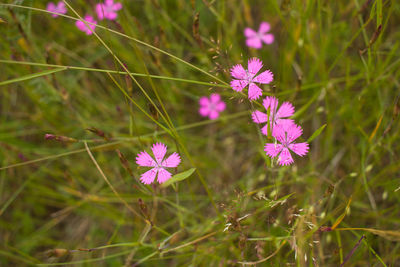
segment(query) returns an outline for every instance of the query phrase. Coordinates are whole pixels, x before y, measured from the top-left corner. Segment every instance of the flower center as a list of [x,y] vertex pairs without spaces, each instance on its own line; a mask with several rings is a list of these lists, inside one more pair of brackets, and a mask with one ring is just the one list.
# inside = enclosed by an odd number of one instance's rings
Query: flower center
[[213,111],[216,110],[216,104],[214,103],[210,103],[209,105],[209,109]]
[[105,5],[103,6],[104,12],[105,13],[109,13],[113,12],[113,5]]
[[246,79],[250,85],[251,82],[252,84],[253,79],[255,75],[254,75],[247,70],[246,71],[247,79]]

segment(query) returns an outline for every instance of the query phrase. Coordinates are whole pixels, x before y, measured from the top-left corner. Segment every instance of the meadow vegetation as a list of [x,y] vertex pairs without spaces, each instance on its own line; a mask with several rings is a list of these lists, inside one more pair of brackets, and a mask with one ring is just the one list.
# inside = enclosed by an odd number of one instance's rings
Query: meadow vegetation
[[[19,0],[2,0],[0,8],[0,266],[303,266],[400,266],[400,122],[400,48],[400,2],[393,0],[359,0],[341,1],[305,0],[118,0],[122,5],[116,20],[96,19],[95,5],[101,0],[64,0],[68,12],[55,18],[46,8],[48,1]],[[251,113],[262,108],[262,100],[267,96],[276,96],[280,103],[290,101],[295,107],[293,118],[304,130],[298,142],[309,142],[308,155],[301,157],[293,154],[294,163],[283,167],[265,154],[264,144],[274,142],[273,138],[262,134],[260,125],[253,122]],[[151,152],[151,146],[160,141],[168,146],[167,156],[176,151],[182,157],[179,166],[169,170],[175,175],[171,183],[144,185],[139,178],[147,169],[136,164],[135,159],[140,151]],[[273,74],[273,82],[261,86],[264,95],[253,102],[248,99],[246,91],[236,92],[230,86],[232,65],[241,64],[246,68],[248,59],[258,57]],[[274,41],[257,49],[246,46],[245,27],[257,29],[262,21],[269,22]],[[199,99],[216,93],[220,95],[226,106],[217,119],[200,116]],[[88,35],[78,29],[75,22],[88,14],[98,21],[93,34]]]

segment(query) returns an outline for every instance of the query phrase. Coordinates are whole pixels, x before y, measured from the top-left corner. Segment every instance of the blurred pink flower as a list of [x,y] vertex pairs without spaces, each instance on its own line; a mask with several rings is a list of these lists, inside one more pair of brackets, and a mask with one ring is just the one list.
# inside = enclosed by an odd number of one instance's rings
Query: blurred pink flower
[[211,94],[210,98],[204,96],[200,98],[199,102],[200,106],[199,111],[200,115],[204,117],[209,117],[210,120],[216,119],[219,117],[219,113],[225,110],[226,106],[224,102],[221,99],[220,95],[218,94]]
[[167,146],[161,143],[156,143],[151,147],[155,160],[145,151],[138,153],[136,158],[136,162],[139,166],[148,167],[153,167],[151,169],[141,175],[140,179],[142,183],[147,184],[151,184],[155,179],[158,173],[157,181],[161,184],[171,178],[171,173],[164,169],[167,168],[173,168],[177,167],[180,163],[181,159],[178,153],[174,152],[167,159],[163,160],[167,150]]
[[293,151],[295,153],[300,156],[304,156],[308,153],[309,147],[308,143],[305,142],[301,143],[294,143],[294,140],[301,136],[302,132],[302,128],[296,124],[285,125],[277,125],[273,130],[272,134],[280,144],[276,143],[267,143],[264,150],[268,156],[273,157],[278,156],[278,164],[282,166],[292,164],[294,161],[291,154],[289,150]]
[[[269,108],[269,114],[264,113],[257,110],[252,113],[252,118],[254,122],[259,124],[266,123],[269,119],[270,125],[269,123],[269,128],[273,130],[274,127],[280,125],[290,125],[295,123],[292,119],[283,119],[283,118],[292,116],[294,113],[294,109],[293,105],[289,102],[285,102],[281,105],[279,109],[277,109],[278,105],[278,99],[275,97],[266,97],[263,101],[263,105],[268,113]],[[262,127],[261,131],[264,135],[268,135],[268,124]]]
[[[67,14],[67,10],[64,3],[65,2],[59,1],[56,6],[53,2],[49,2],[47,5],[46,10],[50,12],[53,12],[52,16],[54,17],[58,17],[59,16],[58,14]],[[59,13],[57,14],[55,14],[53,13]]]
[[96,5],[96,11],[97,15],[100,20],[103,20],[104,18],[110,20],[115,20],[117,17],[117,10],[118,12],[121,8],[122,10],[122,4],[118,2],[119,3],[114,3],[114,1],[112,0],[105,0],[105,2],[104,3],[100,3]]
[[240,92],[249,84],[248,95],[248,99],[253,100],[258,99],[262,94],[262,90],[255,83],[255,82],[263,84],[269,84],[273,79],[273,75],[271,71],[267,70],[263,72],[256,76],[256,75],[262,67],[263,65],[262,61],[257,58],[253,58],[248,60],[248,70],[245,70],[241,64],[238,64],[232,67],[230,71],[232,76],[238,80],[233,79],[230,84],[233,90]]
[[91,35],[96,27],[97,21],[95,21],[93,17],[89,15],[86,15],[84,18],[85,21],[93,24],[88,24],[88,26],[81,20],[76,21],[76,25],[78,29],[84,32],[88,35]]
[[272,44],[274,41],[274,35],[269,33],[267,33],[270,29],[270,24],[266,22],[262,22],[259,27],[258,33],[252,29],[247,27],[244,31],[244,35],[246,36],[246,45],[253,48],[260,49],[262,46],[262,41],[266,44]]

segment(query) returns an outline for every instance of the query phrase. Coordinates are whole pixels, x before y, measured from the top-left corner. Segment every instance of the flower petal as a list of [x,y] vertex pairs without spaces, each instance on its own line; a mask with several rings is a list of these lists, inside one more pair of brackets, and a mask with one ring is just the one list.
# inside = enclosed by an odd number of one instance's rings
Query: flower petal
[[104,19],[105,11],[105,6],[103,4],[99,3],[100,4],[96,4],[95,8],[97,16],[100,20],[103,20]]
[[294,123],[294,120],[290,119],[277,119],[276,121],[275,119],[275,124],[272,126],[277,127],[284,127],[284,129],[286,129],[292,125],[296,123]]
[[291,143],[296,139],[301,136],[303,131],[301,127],[295,124],[291,124],[293,125],[288,126],[286,131],[287,137],[287,142],[290,143]]
[[139,166],[150,167],[155,167],[157,165],[155,161],[153,159],[147,152],[143,151],[143,152],[138,153],[136,159],[136,164],[141,165]]
[[286,129],[285,125],[274,125],[273,129],[272,130],[272,136],[276,138],[280,143],[285,144],[286,142]]
[[209,97],[204,96],[200,98],[199,101],[200,106],[203,106],[208,107],[210,102],[208,98]]
[[216,111],[221,112],[225,110],[226,106],[226,105],[225,103],[221,101],[222,102],[217,103],[216,108],[215,106]]
[[145,184],[151,184],[154,180],[156,176],[157,172],[157,168],[154,168],[142,174],[140,178],[141,182]]
[[303,156],[307,154],[309,149],[309,147],[308,143],[302,142],[304,143],[297,143],[289,144],[289,149],[293,151],[295,153],[300,156]]
[[212,110],[209,115],[209,118],[212,120],[217,119],[219,117],[219,113],[217,111],[213,110]]
[[272,157],[276,157],[282,150],[283,149],[283,145],[279,144],[269,143],[267,143],[264,148],[264,150],[268,156]]
[[246,71],[241,64],[237,64],[232,67],[230,71],[232,77],[233,76],[235,78],[240,80],[247,79],[247,75],[248,76]]
[[231,86],[233,90],[238,91],[236,92],[240,92],[248,85],[248,81],[246,80],[232,80],[230,83]]
[[261,36],[262,41],[267,44],[272,44],[274,41],[274,35],[272,34],[265,34]]
[[246,45],[249,47],[253,48],[258,49],[262,48],[262,42],[260,38],[258,36],[254,36],[254,37],[247,38],[246,41]]
[[166,145],[162,143],[155,143],[157,144],[153,144],[152,148],[151,148],[153,152],[156,162],[159,164],[161,163],[166,153],[167,149]]
[[253,37],[257,35],[257,32],[252,29],[248,27],[246,29],[245,27],[244,34],[247,38],[249,38]]
[[215,104],[219,102],[221,98],[219,94],[211,94],[210,97],[210,102]]
[[54,12],[56,8],[55,4],[51,2],[50,1],[47,5],[46,9],[48,10],[46,11],[53,12]]
[[248,94],[248,98],[251,100],[255,100],[259,98],[262,94],[262,92],[261,88],[259,88],[256,84],[252,83],[249,86]]
[[204,107],[200,107],[199,110],[199,114],[204,117],[208,116],[210,112],[210,110],[208,106],[202,106]]
[[267,124],[261,128],[262,135],[263,134],[267,136],[268,136],[268,124]]
[[278,163],[279,165],[284,166],[292,164],[294,161],[288,149],[287,148],[283,148],[278,158]]
[[272,96],[273,97],[267,96],[263,101],[263,105],[267,111],[269,107],[270,108],[272,109],[270,110],[274,110],[277,106],[278,104],[278,100],[277,98]]
[[158,172],[158,176],[157,181],[161,184],[165,182],[166,181],[172,177],[171,173],[166,170],[161,168]]
[[278,118],[289,117],[293,115],[295,110],[293,106],[290,102],[284,102],[280,107],[277,112],[276,115],[277,120]]
[[118,2],[119,3],[115,3],[113,6],[113,11],[120,11],[118,10],[122,9],[122,4]]
[[181,160],[181,159],[178,153],[174,152],[168,158],[164,160],[161,164],[162,167],[174,168],[178,166],[180,164]]
[[264,84],[269,84],[273,79],[273,73],[271,71],[267,70],[265,71],[253,78],[253,81],[256,82]]
[[262,22],[259,27],[258,33],[263,34],[264,34],[270,30],[270,24],[266,22]]
[[249,73],[252,77],[257,74],[260,69],[261,69],[263,65],[262,61],[257,58],[252,58],[248,60],[248,71]]
[[117,13],[115,12],[107,12],[109,13],[105,14],[106,18],[110,20],[115,20],[117,17]]
[[264,123],[268,121],[268,115],[264,113],[257,110],[253,112],[251,116],[252,116],[253,121],[256,123]]

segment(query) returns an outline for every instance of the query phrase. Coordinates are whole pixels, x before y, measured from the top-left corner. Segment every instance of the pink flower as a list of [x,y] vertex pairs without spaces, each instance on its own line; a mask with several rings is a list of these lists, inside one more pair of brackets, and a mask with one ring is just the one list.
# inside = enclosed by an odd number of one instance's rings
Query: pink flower
[[261,73],[257,77],[256,75],[262,67],[263,63],[257,58],[253,58],[248,60],[248,70],[245,70],[241,64],[237,64],[231,68],[231,75],[238,80],[233,79],[230,84],[233,90],[240,92],[249,84],[248,95],[248,99],[253,100],[257,99],[262,95],[262,91],[255,83],[255,82],[263,84],[269,84],[273,79],[273,75],[271,71],[267,70]]
[[273,157],[278,156],[278,164],[282,166],[291,164],[294,162],[289,149],[295,153],[300,156],[303,156],[307,154],[309,149],[309,145],[305,142],[301,143],[293,143],[302,133],[302,128],[294,123],[289,125],[277,125],[273,130],[273,135],[280,144],[276,143],[267,143],[264,150],[268,156]]
[[[274,97],[266,97],[263,101],[263,105],[267,111],[267,113],[269,108],[269,115],[266,114],[257,110],[252,113],[252,118],[254,122],[259,124],[261,123],[265,123],[269,120],[270,123],[269,126],[272,131],[275,126],[282,125],[286,125],[288,126],[295,123],[292,119],[281,119],[283,118],[292,116],[294,113],[294,109],[293,105],[289,102],[285,102],[281,105],[279,109],[277,109],[278,105],[278,99]],[[261,131],[264,135],[268,135],[268,124],[262,127]]]
[[140,179],[142,183],[147,184],[151,184],[155,179],[158,172],[158,177],[157,181],[161,184],[171,178],[171,173],[164,169],[167,168],[173,168],[177,167],[180,163],[181,159],[178,153],[174,152],[167,159],[163,160],[167,150],[167,146],[161,143],[156,143],[151,147],[155,160],[145,151],[138,153],[136,159],[136,163],[141,166],[148,167],[153,167],[151,169],[141,175]]
[[[53,2],[49,2],[47,5],[46,10],[50,12],[53,12],[52,16],[54,17],[58,17],[59,16],[58,14],[67,14],[67,10],[64,3],[65,2],[59,1],[56,6]],[[55,14],[53,13],[59,13],[57,14]]]
[[[76,25],[78,28],[80,30],[84,32],[88,35],[91,35],[96,27],[97,21],[94,20],[92,16],[88,15],[87,14],[84,18],[85,21],[90,23],[88,25],[88,26],[81,20],[76,21]],[[91,23],[93,24],[90,24]]]
[[244,33],[244,34],[247,38],[246,41],[246,45],[253,48],[260,49],[262,46],[262,42],[266,43],[264,44],[269,44],[273,43],[274,39],[274,35],[269,33],[267,33],[270,29],[270,24],[266,22],[262,22],[259,27],[258,33],[257,31],[256,33],[253,29],[249,28],[245,28]]
[[121,8],[122,10],[122,4],[118,2],[119,3],[114,3],[114,1],[112,0],[105,0],[105,1],[102,5],[102,3],[97,4],[96,7],[96,11],[97,15],[100,20],[103,20],[104,18],[110,20],[115,20],[117,17],[117,10],[118,12]]
[[211,94],[210,98],[204,96],[200,98],[199,102],[200,106],[199,111],[200,115],[204,117],[209,117],[209,119],[213,120],[218,118],[219,117],[219,113],[225,110],[226,106],[224,102],[221,99],[219,94]]

